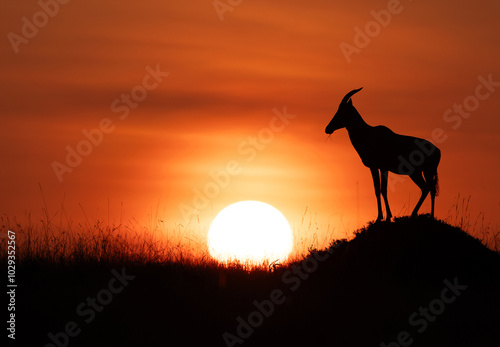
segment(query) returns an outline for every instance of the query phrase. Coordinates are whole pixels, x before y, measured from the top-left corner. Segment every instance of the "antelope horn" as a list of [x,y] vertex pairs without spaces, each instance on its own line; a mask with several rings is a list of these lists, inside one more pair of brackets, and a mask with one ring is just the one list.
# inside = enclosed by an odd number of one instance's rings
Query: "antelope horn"
[[347,103],[347,102],[351,97],[351,96],[360,91],[363,87],[361,87],[361,88],[353,90],[346,94],[341,103],[341,104],[346,103]]

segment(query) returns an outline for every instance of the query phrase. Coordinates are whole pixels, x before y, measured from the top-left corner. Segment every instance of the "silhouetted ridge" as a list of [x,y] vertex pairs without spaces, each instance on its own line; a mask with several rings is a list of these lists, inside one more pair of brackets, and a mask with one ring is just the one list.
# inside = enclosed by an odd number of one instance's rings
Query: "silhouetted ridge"
[[406,217],[396,218],[394,222],[382,222],[372,223],[356,232],[355,238],[348,242],[342,241],[333,245],[329,250],[332,254],[328,261],[331,266],[340,266],[334,262],[339,262],[350,268],[369,269],[380,274],[393,275],[397,278],[414,277],[422,280],[454,274],[461,274],[476,277],[481,274],[482,270],[489,272],[492,267],[498,268],[500,273],[500,256],[486,247],[478,240],[459,228],[434,219],[427,215],[423,215],[416,218]]
[[[20,346],[50,346],[49,332],[60,336],[57,345],[64,345],[63,333],[68,322],[75,321],[81,329],[79,335],[69,338],[68,346],[260,346],[364,346],[387,347],[500,346],[500,256],[460,229],[425,216],[398,218],[394,221],[371,224],[357,232],[354,239],[335,241],[329,249],[312,252],[307,258],[274,271],[250,271],[237,267],[224,267],[216,264],[192,265],[175,262],[160,263],[136,262],[114,263],[83,260],[71,266],[49,261],[33,262],[16,267],[21,284],[16,291],[16,313],[21,327],[29,327],[29,332],[23,329],[15,343]],[[118,285],[115,272],[127,274],[129,283],[121,292],[107,293]],[[89,297],[103,301],[101,311],[95,310],[95,319],[91,319]],[[232,334],[239,342],[226,344],[223,337]],[[405,343],[395,343],[402,333],[406,334]],[[424,319],[421,312],[431,315]],[[108,303],[107,296],[112,295],[113,299]]]
[[[372,223],[357,231],[354,239],[337,241],[327,250],[311,252],[310,259],[328,257],[295,296],[295,300],[307,302],[299,315],[308,317],[292,324],[318,332],[319,337],[303,339],[311,345],[325,345],[354,346],[369,345],[378,346],[382,343],[394,342],[401,331],[408,331],[413,341],[412,346],[500,346],[499,318],[500,306],[500,255],[484,246],[480,241],[458,228],[434,219],[427,215],[415,217],[396,218],[394,222],[382,222]],[[456,283],[467,288],[451,303],[444,304],[442,313],[438,316],[421,332],[408,321],[416,311],[420,319],[419,309],[428,307],[431,302],[438,306],[446,283]]]

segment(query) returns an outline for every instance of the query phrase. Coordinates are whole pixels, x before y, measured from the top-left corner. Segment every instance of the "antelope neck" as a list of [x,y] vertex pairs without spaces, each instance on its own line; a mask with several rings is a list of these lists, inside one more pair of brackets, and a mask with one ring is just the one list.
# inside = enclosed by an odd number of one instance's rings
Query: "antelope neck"
[[354,131],[365,130],[371,127],[363,120],[361,116],[357,111],[355,108],[352,113],[350,118],[349,123],[346,127],[347,131],[349,132]]

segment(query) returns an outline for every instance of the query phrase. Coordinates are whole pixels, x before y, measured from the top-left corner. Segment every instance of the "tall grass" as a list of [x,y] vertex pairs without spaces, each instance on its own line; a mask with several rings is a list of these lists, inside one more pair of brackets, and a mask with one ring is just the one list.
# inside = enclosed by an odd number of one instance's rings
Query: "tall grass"
[[268,269],[272,270],[289,263],[300,260],[308,254],[308,250],[326,248],[332,240],[327,237],[317,238],[319,227],[315,221],[304,219],[304,224],[293,230],[296,246],[289,259],[266,260],[259,264],[237,262],[219,263],[210,256],[203,236],[206,234],[200,225],[195,224],[187,228],[180,225],[174,228],[167,226],[161,219],[144,227],[134,220],[127,224],[109,225],[100,220],[91,223],[87,218],[83,223],[53,221],[57,218],[45,217],[35,222],[27,215],[24,222],[20,222],[4,214],[0,219],[1,224],[0,235],[0,253],[1,261],[7,259],[7,245],[6,238],[8,230],[14,231],[16,236],[16,264],[35,262],[68,265],[93,262],[100,263],[127,263],[150,264],[178,263],[185,265],[220,267],[249,270]]
[[485,216],[483,212],[480,213],[473,219],[470,209],[471,201],[471,196],[463,197],[459,194],[458,195],[456,201],[449,210],[447,216],[444,221],[465,231],[475,237],[481,240],[484,245],[497,252],[500,252],[500,230],[495,230],[491,225],[485,221]]
[[[44,218],[34,224],[29,215],[23,225],[5,215],[0,217],[1,225],[1,235],[7,235],[8,230],[14,231],[16,236],[16,254],[17,262],[44,261],[53,263],[104,262],[133,262],[148,263],[205,261],[207,256],[196,244],[190,232],[178,229],[166,231],[166,227],[160,221],[152,228],[141,227],[137,224],[123,225],[107,225],[99,220],[92,224],[87,221],[82,224],[76,224],[69,222],[64,225],[56,224],[49,218]],[[1,255],[5,259],[7,242],[2,242],[0,248]],[[184,238],[191,238],[188,242],[180,242]]]
[[126,223],[112,224],[99,219],[90,221],[82,205],[83,222],[77,223],[66,217],[63,204],[59,211],[50,213],[44,198],[43,192],[40,187],[43,203],[41,219],[34,220],[28,213],[22,222],[5,214],[0,217],[1,226],[0,233],[0,261],[7,259],[7,242],[2,242],[1,238],[7,235],[8,229],[16,233],[16,253],[17,263],[44,262],[59,264],[75,264],[88,262],[111,263],[125,263],[130,262],[143,264],[164,263],[179,263],[187,265],[208,266],[219,266],[248,269],[275,269],[280,266],[301,260],[313,250],[328,248],[334,237],[334,229],[329,226],[327,232],[323,232],[316,219],[316,215],[305,210],[300,225],[293,227],[294,247],[290,256],[286,259],[276,259],[266,260],[259,264],[233,261],[221,264],[210,256],[205,239],[207,232],[196,217],[185,226],[179,225],[171,227],[158,217],[158,210],[150,216],[146,227],[134,219]]
[[[0,256],[3,263],[7,258],[7,245],[6,238],[8,229],[16,233],[16,253],[17,263],[38,262],[47,262],[61,264],[76,264],[84,262],[115,263],[138,263],[142,264],[165,263],[176,263],[200,266],[221,266],[247,269],[274,269],[279,266],[299,261],[313,251],[327,248],[335,240],[334,229],[328,226],[326,233],[317,222],[314,214],[305,209],[300,225],[294,227],[294,249],[290,257],[285,260],[280,259],[264,261],[260,264],[239,263],[235,262],[220,264],[209,255],[204,237],[206,233],[200,224],[193,223],[185,227],[181,226],[169,227],[155,215],[146,227],[133,220],[126,224],[111,225],[100,220],[91,223],[86,216],[82,223],[74,223],[61,217],[63,212],[50,215],[45,206],[42,219],[34,222],[28,213],[23,224],[6,215],[0,216],[1,227],[0,232]],[[500,251],[500,233],[485,222],[484,214],[479,214],[474,220],[471,216],[470,209],[471,196],[464,198],[459,195],[457,201],[449,211],[445,222],[458,227],[481,240],[486,246],[498,252]]]

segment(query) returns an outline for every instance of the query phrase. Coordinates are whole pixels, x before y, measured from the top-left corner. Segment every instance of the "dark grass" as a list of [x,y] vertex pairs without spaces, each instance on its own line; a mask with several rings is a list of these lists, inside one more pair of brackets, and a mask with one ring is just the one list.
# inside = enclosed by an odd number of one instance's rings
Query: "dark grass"
[[[223,334],[227,332],[237,336],[238,316],[246,321],[250,313],[257,310],[253,302],[267,300],[274,290],[280,290],[285,303],[275,305],[273,313],[243,339],[243,346],[376,346],[396,340],[401,331],[406,331],[413,340],[410,346],[500,346],[500,256],[463,230],[424,215],[414,219],[403,217],[392,222],[371,224],[356,232],[353,240],[337,240],[327,249],[310,251],[309,257],[276,267],[250,267],[243,264],[221,265],[207,257],[192,258],[189,254],[164,249],[151,235],[136,234],[132,237],[123,230],[99,226],[97,235],[70,235],[48,228],[37,233],[27,227],[17,232],[27,243],[20,249],[17,271],[17,346],[44,346],[50,343],[48,333],[62,332],[68,321],[75,321],[82,330],[77,336],[70,338],[68,346],[224,346]],[[440,296],[446,279],[453,283],[454,278],[467,287],[421,334],[407,321],[411,314]],[[108,286],[113,269],[136,277],[121,292],[113,295],[111,302],[88,323],[75,311],[78,305]],[[43,247],[51,242],[51,248]]]

